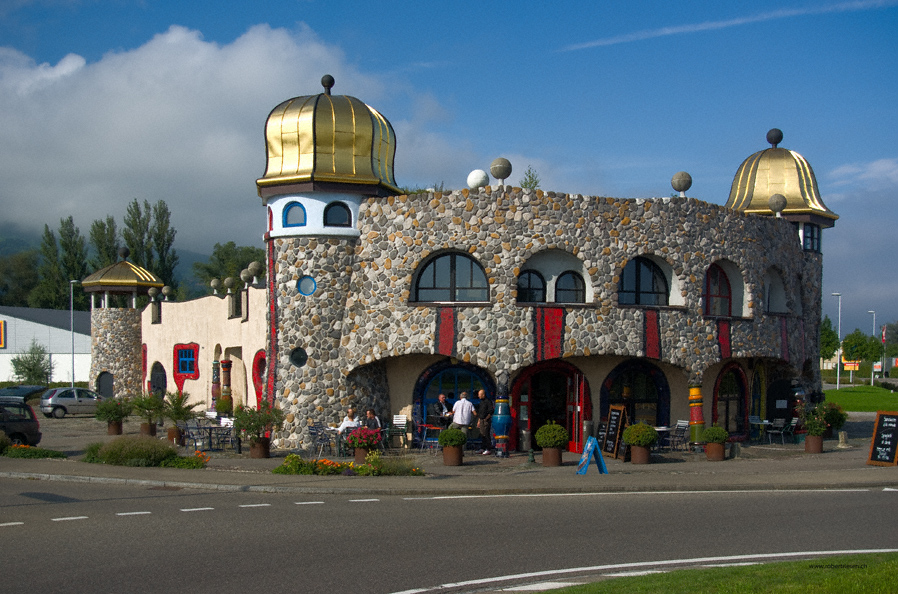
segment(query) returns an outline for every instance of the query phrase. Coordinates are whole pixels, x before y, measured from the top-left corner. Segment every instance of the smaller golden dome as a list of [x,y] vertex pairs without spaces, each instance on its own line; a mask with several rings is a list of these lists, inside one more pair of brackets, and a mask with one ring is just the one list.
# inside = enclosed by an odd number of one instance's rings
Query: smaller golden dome
[[293,191],[344,191],[377,195],[398,194],[399,190],[395,184],[393,166],[396,144],[395,133],[389,121],[374,109],[352,96],[331,95],[330,89],[335,82],[329,74],[321,79],[326,92],[315,95],[298,97],[285,101],[272,110],[266,122],[267,164],[265,173],[257,182],[258,194],[265,199],[272,195]]
[[129,253],[126,247],[121,249],[120,253],[122,260],[93,273],[84,279],[81,284],[85,292],[105,292],[130,294],[136,292],[143,295],[151,288],[162,288],[164,284],[162,280],[154,274],[126,260]]
[[775,215],[770,206],[771,195],[779,194],[785,197],[786,203],[781,215],[787,218],[806,218],[826,227],[832,226],[839,217],[825,206],[820,196],[815,175],[809,163],[797,152],[777,147],[782,138],[782,132],[777,129],[768,131],[767,139],[773,147],[755,153],[746,159],[739,168],[734,178],[726,206],[744,212],[768,215]]

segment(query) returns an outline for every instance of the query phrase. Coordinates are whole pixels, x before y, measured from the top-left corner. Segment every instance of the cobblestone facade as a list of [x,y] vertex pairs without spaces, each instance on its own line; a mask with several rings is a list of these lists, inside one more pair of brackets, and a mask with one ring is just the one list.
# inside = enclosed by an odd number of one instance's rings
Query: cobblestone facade
[[91,311],[92,347],[91,382],[95,387],[98,377],[105,372],[112,374],[114,381],[114,396],[119,397],[133,397],[141,394],[143,377],[141,315],[139,310],[128,308],[98,308]]

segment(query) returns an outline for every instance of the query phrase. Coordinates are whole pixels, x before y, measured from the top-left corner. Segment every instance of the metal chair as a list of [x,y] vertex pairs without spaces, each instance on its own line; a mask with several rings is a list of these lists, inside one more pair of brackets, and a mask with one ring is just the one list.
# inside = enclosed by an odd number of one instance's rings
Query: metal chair
[[687,449],[689,425],[689,422],[684,420],[678,420],[676,424],[669,434],[668,437],[668,445],[671,450],[675,449],[678,450],[682,447],[683,449]]
[[790,423],[786,425],[785,419],[779,418],[774,420],[770,428],[767,429],[767,433],[770,445],[772,442],[772,436],[776,434],[780,435],[782,444],[785,445],[785,435],[793,435],[798,422],[798,418],[793,418]]
[[392,421],[386,433],[386,439],[388,447],[392,447],[393,439],[395,437],[399,437],[400,447],[406,447],[407,431],[408,420],[407,415],[394,415]]
[[308,428],[312,442],[313,449],[317,449],[316,459],[320,457],[326,447],[332,455],[334,452],[333,441],[322,423],[314,422],[308,426]]

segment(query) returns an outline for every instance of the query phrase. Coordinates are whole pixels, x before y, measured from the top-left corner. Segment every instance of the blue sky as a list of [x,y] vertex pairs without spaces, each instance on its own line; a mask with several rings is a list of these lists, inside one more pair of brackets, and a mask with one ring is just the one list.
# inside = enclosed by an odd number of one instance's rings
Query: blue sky
[[463,187],[468,173],[503,155],[513,163],[512,184],[532,165],[546,190],[619,197],[668,196],[671,175],[683,169],[693,176],[692,198],[724,204],[736,169],[747,156],[764,148],[767,129],[782,128],[785,146],[802,154],[813,166],[824,202],[842,218],[824,234],[824,312],[836,319],[837,299],[829,294],[841,291],[843,336],[855,328],[872,333],[871,309],[877,311],[877,324],[898,321],[898,276],[894,262],[898,185],[898,124],[895,113],[898,79],[898,1],[619,2],[391,2],[303,1],[233,2],[0,0],[0,199],[6,220],[35,231],[71,214],[85,235],[92,221],[110,214],[120,220],[131,199],[166,200],[172,210],[178,248],[208,253],[215,242],[261,245],[265,214],[253,185],[264,169],[263,124],[270,109],[288,97],[318,93],[323,73],[336,77],[335,93],[357,96],[391,120],[399,138],[395,174],[399,185]]

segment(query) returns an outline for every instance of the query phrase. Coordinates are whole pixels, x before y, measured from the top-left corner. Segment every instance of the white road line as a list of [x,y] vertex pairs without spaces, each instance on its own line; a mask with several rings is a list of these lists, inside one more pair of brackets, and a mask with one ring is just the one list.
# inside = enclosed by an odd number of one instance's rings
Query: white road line
[[242,504],[237,507],[244,508],[267,507],[269,507],[272,505],[268,503],[260,503],[258,504]]
[[0,527],[24,525],[24,522],[9,522],[5,523],[0,523]]
[[122,516],[143,515],[147,515],[153,513],[149,511],[136,511],[134,512],[124,512],[116,513],[117,516]]
[[51,521],[70,521],[77,520],[88,519],[88,516],[74,516],[72,517],[51,518]]
[[898,549],[862,549],[858,550],[805,551],[713,557],[638,562],[591,566],[515,574],[444,584],[433,587],[406,590],[392,594],[422,594],[452,588],[489,585],[499,582],[521,579],[540,578],[587,572],[604,572],[610,570],[636,570],[640,568],[653,568],[665,566],[692,565],[722,562],[736,562],[748,560],[755,560],[759,561],[803,557],[822,557],[836,555],[869,554],[880,553],[897,553]]
[[185,512],[206,511],[213,510],[215,509],[212,507],[202,507],[200,508],[185,508],[180,510],[180,511]]
[[322,501],[307,501],[305,502],[295,502],[296,505],[310,505],[323,504],[326,502]]
[[466,495],[427,496],[419,497],[404,497],[403,500],[440,500],[463,499],[502,498],[527,498],[562,497],[613,496],[652,495],[673,495],[726,494],[761,493],[771,494],[786,493],[834,493],[857,492],[870,492],[869,488],[855,488],[851,489],[780,489],[758,490],[707,490],[685,491],[655,491],[641,492],[637,491],[569,493],[526,493],[516,494]]
[[374,498],[370,499],[352,499],[348,501],[350,502],[378,502],[381,500]]
[[898,491],[898,489],[892,488],[883,488],[883,491]]

